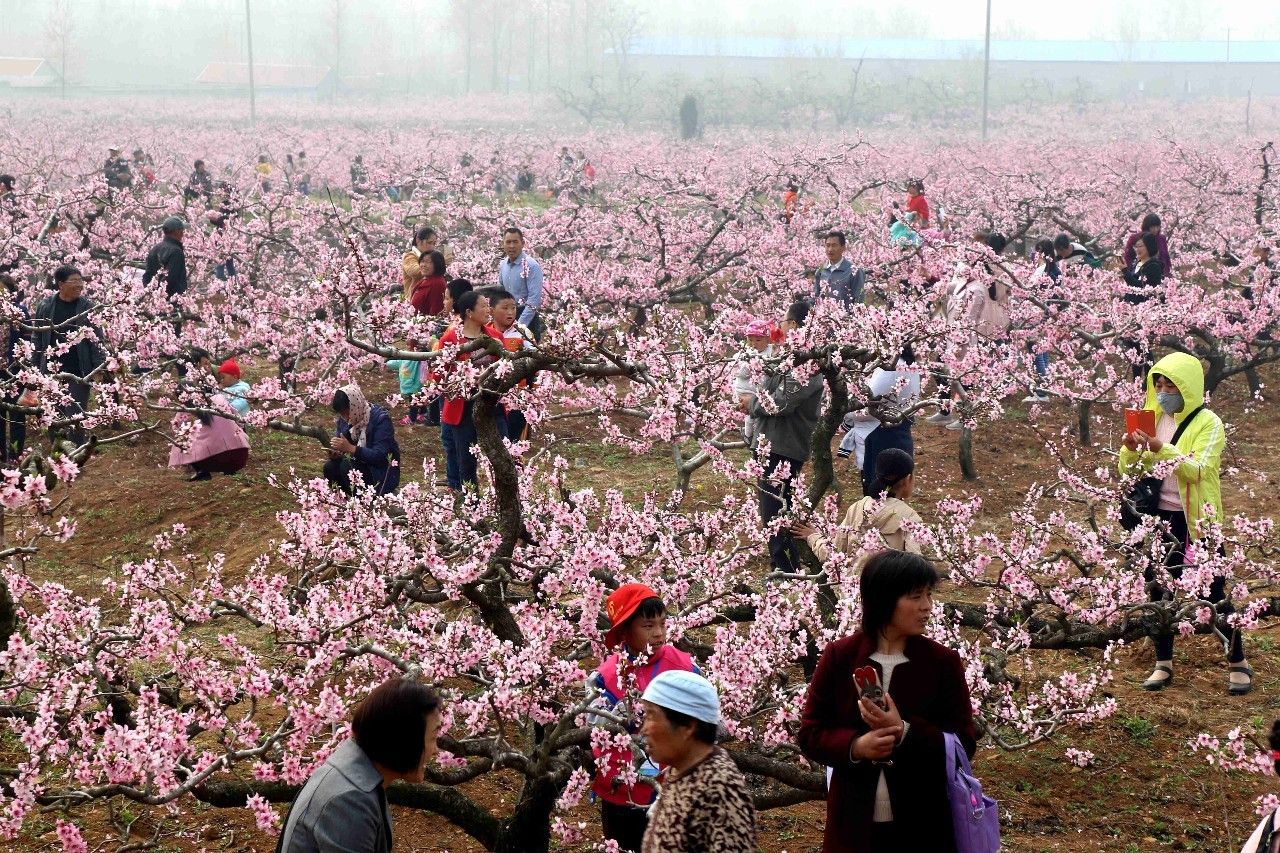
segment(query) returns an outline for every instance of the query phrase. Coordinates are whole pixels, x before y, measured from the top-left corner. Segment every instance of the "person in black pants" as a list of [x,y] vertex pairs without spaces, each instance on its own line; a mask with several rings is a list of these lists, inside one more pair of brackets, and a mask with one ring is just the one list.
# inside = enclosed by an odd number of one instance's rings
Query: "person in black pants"
[[[26,430],[26,414],[6,408],[0,418],[0,457],[7,463],[16,462],[25,448]],[[3,363],[0,367],[0,379],[11,385],[22,367],[15,362],[17,343],[27,337],[20,322],[5,325],[3,343],[0,349],[4,354]],[[29,314],[22,304],[15,279],[7,274],[0,274],[0,283],[22,316],[23,323],[29,324]],[[3,393],[3,402],[9,405],[19,405],[24,393],[20,387],[13,385]]]

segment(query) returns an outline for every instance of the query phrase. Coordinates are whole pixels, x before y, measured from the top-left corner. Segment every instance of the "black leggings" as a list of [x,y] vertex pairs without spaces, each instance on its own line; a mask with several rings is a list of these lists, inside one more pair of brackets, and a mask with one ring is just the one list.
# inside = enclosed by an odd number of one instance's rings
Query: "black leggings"
[[[1189,531],[1185,512],[1159,509],[1156,513],[1167,526],[1166,539],[1172,546],[1166,560],[1166,566],[1173,578],[1180,578],[1184,566],[1185,548],[1189,540]],[[1229,626],[1225,618],[1235,611],[1225,593],[1226,577],[1216,576],[1210,587],[1208,601],[1214,605],[1223,604],[1215,610],[1218,629],[1230,639],[1227,659],[1229,663],[1239,663],[1245,659],[1241,632]],[[1157,660],[1172,660],[1175,635],[1168,633],[1153,637]],[[1155,584],[1150,595],[1150,601],[1168,600],[1171,596],[1168,590]],[[1145,576],[1149,584],[1156,575],[1152,569],[1148,569]]]

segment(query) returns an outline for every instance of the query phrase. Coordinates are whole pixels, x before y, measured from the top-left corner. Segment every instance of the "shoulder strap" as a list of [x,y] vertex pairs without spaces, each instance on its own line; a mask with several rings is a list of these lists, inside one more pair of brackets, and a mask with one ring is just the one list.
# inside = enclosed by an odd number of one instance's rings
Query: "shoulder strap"
[[1176,445],[1185,430],[1196,417],[1205,407],[1202,405],[1190,413],[1178,426],[1170,442],[1172,444]]

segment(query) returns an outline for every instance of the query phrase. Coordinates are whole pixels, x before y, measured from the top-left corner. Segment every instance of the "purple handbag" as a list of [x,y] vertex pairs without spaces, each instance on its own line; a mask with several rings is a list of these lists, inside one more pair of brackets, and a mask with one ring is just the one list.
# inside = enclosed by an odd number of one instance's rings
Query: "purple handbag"
[[997,853],[1000,849],[998,804],[984,793],[980,782],[974,775],[963,745],[956,734],[944,731],[946,784],[954,829],[956,853]]

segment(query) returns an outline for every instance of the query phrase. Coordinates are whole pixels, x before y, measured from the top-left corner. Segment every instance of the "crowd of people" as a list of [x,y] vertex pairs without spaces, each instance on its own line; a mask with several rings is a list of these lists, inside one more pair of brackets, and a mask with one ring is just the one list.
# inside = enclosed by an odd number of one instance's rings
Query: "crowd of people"
[[[926,637],[939,575],[919,544],[921,517],[911,505],[915,480],[914,416],[897,416],[922,400],[922,378],[910,347],[868,377],[864,396],[872,403],[846,414],[839,452],[857,468],[863,495],[848,506],[833,540],[791,513],[793,482],[810,458],[825,389],[821,373],[802,380],[781,369],[753,373],[749,361],[777,359],[816,301],[829,298],[848,308],[869,299],[868,274],[850,261],[846,233],[832,230],[823,237],[826,260],[781,320],[752,319],[741,329],[748,351],[731,385],[749,447],[769,446],[757,488],[771,570],[786,576],[805,572],[801,544],[821,563],[848,554],[860,579],[861,627],[823,650],[807,690],[796,739],[800,751],[828,773],[823,851],[958,850],[944,771],[949,756],[973,756],[977,734],[960,656]],[[626,852],[756,850],[756,815],[745,777],[724,748],[719,695],[689,654],[667,642],[665,602],[648,586],[625,582],[608,597],[607,655],[587,682],[594,724],[618,727],[638,737],[627,747],[594,748],[594,783],[604,836]],[[348,495],[364,486],[386,495],[400,486],[401,457],[396,428],[439,428],[448,487],[458,493],[478,486],[476,404],[471,396],[423,391],[462,366],[481,367],[493,360],[487,339],[511,353],[536,345],[546,333],[544,272],[518,227],[506,227],[490,286],[449,276],[453,255],[434,228],[421,225],[410,235],[392,291],[428,324],[424,339],[406,341],[410,353],[444,353],[430,358],[400,357],[387,362],[409,407],[399,420],[350,381],[329,400],[336,421],[321,475]],[[311,777],[290,808],[280,843],[285,853],[391,850],[393,833],[384,787],[396,781],[421,781],[434,754],[443,700],[435,690],[409,679],[392,679],[372,691],[352,714],[350,736]],[[1156,517],[1168,546],[1165,567],[1177,579],[1193,545],[1204,536],[1203,507],[1222,513],[1219,473],[1226,435],[1222,421],[1205,403],[1203,370],[1195,357],[1176,352],[1134,370],[1144,383],[1154,431],[1129,430],[1118,452],[1119,473],[1138,479],[1131,512]],[[193,482],[236,473],[250,462],[250,443],[241,421],[254,397],[237,361],[192,350],[184,382],[189,389],[217,388],[207,403],[177,417],[191,439],[170,453],[169,466],[186,468]],[[51,274],[55,289],[33,312],[35,367],[64,378],[72,403],[60,412],[72,440],[81,441],[92,381],[106,361],[79,269],[62,265]],[[992,275],[965,276],[962,269],[939,306],[939,315],[991,341],[1008,340],[1010,288]],[[1119,278],[1128,301],[1141,306],[1174,271],[1159,217],[1150,213],[1125,241]],[[182,217],[170,216],[161,223],[161,238],[146,256],[143,280],[175,300],[189,289]],[[925,198],[923,181],[910,181],[905,206],[893,205],[888,238],[895,246],[917,247],[946,216]],[[1073,265],[1103,268],[1091,246],[1065,233],[1034,243],[1034,273],[1055,282]],[[1228,642],[1228,694],[1248,694],[1254,679],[1240,631],[1226,626],[1231,604],[1220,576],[1208,593]],[[235,212],[230,189],[197,160],[183,194],[216,203],[218,228]],[[153,180],[144,151],[127,160],[113,147],[102,173],[113,190]],[[965,389],[951,377],[935,375],[938,412],[924,421],[962,430],[957,404]],[[1142,687],[1156,692],[1174,682],[1172,633],[1155,637],[1155,668]],[[560,183],[580,189],[594,182],[594,166],[565,148],[560,155]],[[2,421],[5,459],[17,459],[27,442],[24,417],[7,408]],[[494,406],[498,434],[514,443],[529,439],[529,425],[520,410]],[[311,182],[305,151],[286,157],[285,183],[305,195]],[[984,272],[1009,248],[1002,234],[981,230],[972,238],[985,249]],[[1039,382],[1025,402],[1049,402],[1047,354],[1030,353]],[[369,192],[369,174],[358,154],[350,169],[353,193]],[[271,192],[276,169],[264,154],[255,167],[261,192]],[[10,325],[4,369],[12,374],[20,326]],[[789,223],[800,211],[799,187],[791,184],[783,211]],[[1151,570],[1146,577],[1153,602],[1171,595]],[[227,258],[214,275],[235,276],[234,259]]]

